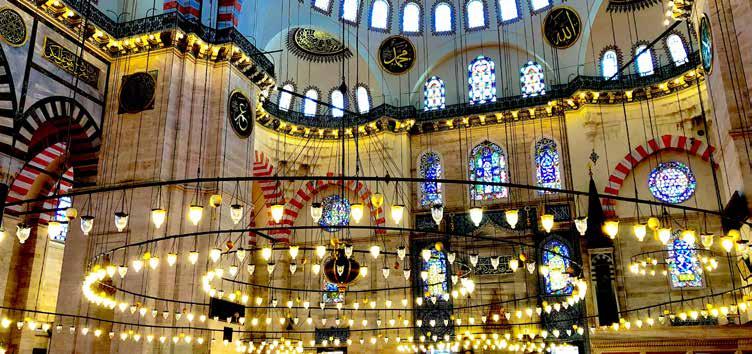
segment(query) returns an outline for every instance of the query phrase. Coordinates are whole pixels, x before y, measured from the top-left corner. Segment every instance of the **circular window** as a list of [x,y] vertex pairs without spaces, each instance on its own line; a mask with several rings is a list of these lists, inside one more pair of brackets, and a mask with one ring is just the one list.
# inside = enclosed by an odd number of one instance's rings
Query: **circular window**
[[648,183],[650,191],[655,198],[666,203],[676,204],[681,203],[687,200],[694,194],[696,187],[696,179],[690,168],[683,163],[674,161],[661,163],[654,169],[650,172]]
[[332,232],[338,231],[339,227],[349,225],[350,209],[350,204],[348,200],[343,198],[338,195],[332,195],[322,199],[322,216],[318,223],[327,231]]

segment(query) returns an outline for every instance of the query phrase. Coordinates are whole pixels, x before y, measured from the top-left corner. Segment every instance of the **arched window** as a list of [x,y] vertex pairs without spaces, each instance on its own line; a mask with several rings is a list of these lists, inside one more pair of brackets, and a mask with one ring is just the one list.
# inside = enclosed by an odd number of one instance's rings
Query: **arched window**
[[351,23],[356,24],[358,20],[358,16],[359,4],[360,0],[342,0],[341,17],[343,21]]
[[495,65],[493,61],[489,58],[484,56],[479,56],[468,64],[468,77],[469,99],[471,105],[476,104],[482,104],[496,101],[496,88]]
[[498,0],[498,4],[499,18],[500,22],[504,23],[518,18],[519,14],[517,5],[516,0]]
[[647,49],[647,45],[640,45],[636,47],[634,55],[637,57],[635,62],[637,71],[640,76],[646,76],[654,74],[654,66],[652,54],[650,49]]
[[537,186],[542,187],[560,189],[561,187],[560,168],[560,157],[557,144],[553,139],[547,138],[542,138],[535,143],[534,156]]
[[356,102],[359,113],[364,114],[370,112],[371,100],[370,93],[366,87],[360,84],[355,90]]
[[537,63],[529,60],[521,69],[520,72],[521,90],[523,97],[532,97],[545,94],[545,85],[543,67]]
[[[495,183],[502,182],[508,182],[508,176],[506,156],[503,150],[497,145],[488,141],[484,141],[472,149],[470,157],[470,179],[474,181],[491,182]],[[471,197],[475,200],[490,200],[507,197],[507,188],[502,186],[478,184],[471,186]]]
[[66,214],[66,210],[72,206],[71,197],[66,196],[58,199],[58,203],[56,209],[54,213],[53,220],[57,221],[61,223],[61,232],[57,235],[48,235],[52,241],[65,242],[69,228],[69,220]]
[[570,266],[571,260],[571,255],[570,248],[562,242],[556,239],[552,239],[543,245],[542,265],[546,266],[548,270],[544,277],[544,290],[546,295],[570,295],[574,289],[574,285],[567,271]]
[[[289,110],[291,105],[293,96],[289,93],[284,91],[280,91],[278,99],[278,106],[280,110],[285,112]],[[295,88],[293,84],[289,83],[283,86],[283,89],[287,91],[294,92]]]
[[[443,170],[441,159],[438,153],[431,151],[429,151],[422,154],[419,159],[418,173],[420,178],[434,180],[442,178]],[[443,204],[442,187],[441,183],[433,181],[434,182],[422,182],[419,184],[420,194],[420,206],[432,206],[436,204]]]
[[313,4],[314,8],[315,8],[325,13],[330,13],[331,9],[331,0],[314,0]]
[[407,33],[419,33],[421,25],[421,8],[417,3],[413,2],[409,2],[404,5],[403,11],[402,26],[402,32]]
[[424,86],[424,111],[443,109],[445,108],[446,93],[444,81],[436,76],[433,76],[427,80]]
[[453,19],[452,8],[450,4],[446,2],[441,2],[436,5],[434,9],[434,33],[445,33],[454,31],[453,25],[454,23]]
[[678,66],[687,63],[688,61],[687,53],[683,42],[680,36],[674,33],[669,35],[666,40],[666,44],[669,50],[669,52],[674,63]]
[[314,88],[308,89],[305,94],[305,97],[303,105],[303,111],[304,115],[308,117],[314,117],[317,113],[317,103],[319,96],[318,91]]
[[335,106],[331,109],[331,113],[333,117],[343,117],[344,113],[345,103],[344,98],[344,94],[338,89],[334,89],[330,95],[330,102],[332,106]]
[[601,59],[601,67],[602,75],[605,79],[609,79],[612,77],[617,78],[618,76],[619,67],[618,56],[616,50],[611,49],[604,52]]
[[371,14],[370,25],[372,29],[377,29],[386,30],[388,26],[389,12],[389,3],[385,0],[377,0],[373,2]]
[[673,241],[668,243],[667,247],[668,255],[667,259],[671,284],[673,288],[699,288],[703,287],[703,270],[698,258],[695,246],[682,239],[680,230],[673,233]]
[[466,22],[469,29],[484,28],[486,25],[486,20],[484,4],[482,0],[469,0],[466,5],[466,15],[467,13]]
[[427,273],[427,276],[423,282],[424,299],[429,300],[433,297],[435,297],[439,300],[447,301],[449,298],[449,289],[447,279],[447,262],[446,255],[442,252],[431,247],[431,258],[427,261],[421,259],[422,262],[421,271]]
[[344,293],[340,292],[336,284],[330,282],[325,279],[323,281],[323,288],[324,292],[322,297],[322,301],[326,304],[335,304],[340,303],[344,301]]
[[530,5],[533,12],[541,11],[551,5],[550,0],[530,0]]

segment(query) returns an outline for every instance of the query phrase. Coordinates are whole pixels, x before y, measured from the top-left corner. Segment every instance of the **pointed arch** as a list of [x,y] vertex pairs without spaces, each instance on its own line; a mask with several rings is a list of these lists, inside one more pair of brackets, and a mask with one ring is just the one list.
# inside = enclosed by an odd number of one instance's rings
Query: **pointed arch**
[[684,38],[679,32],[673,32],[664,38],[664,44],[667,51],[671,60],[676,66],[680,66],[689,62],[686,40]]
[[571,295],[574,289],[574,284],[568,272],[572,262],[573,255],[571,245],[567,241],[560,237],[554,235],[549,237],[543,241],[540,250],[540,264],[548,267],[548,273],[543,276],[542,283],[542,288],[545,295]]
[[[290,92],[280,91],[278,95],[277,104],[280,111],[289,111],[293,106],[294,97]],[[292,92],[296,92],[296,86],[294,82],[290,81],[286,81],[282,86],[282,89]]]
[[422,34],[423,24],[423,7],[419,2],[411,0],[404,3],[401,10],[401,19],[400,23],[401,27],[401,33],[408,35],[418,35]]
[[605,79],[610,79],[611,77],[618,78],[619,76],[619,70],[622,66],[623,56],[621,51],[616,45],[610,45],[603,48],[600,54],[599,58],[600,72],[601,76]]
[[315,117],[318,113],[318,103],[317,101],[321,100],[320,90],[317,87],[309,86],[304,92],[305,97],[302,101],[301,106],[301,112],[304,116],[309,117]]
[[465,29],[468,31],[474,31],[486,29],[488,28],[488,7],[485,0],[465,0]]
[[13,153],[11,147],[13,144],[13,136],[15,131],[14,122],[14,118],[18,110],[13,78],[4,50],[0,46],[0,150]]

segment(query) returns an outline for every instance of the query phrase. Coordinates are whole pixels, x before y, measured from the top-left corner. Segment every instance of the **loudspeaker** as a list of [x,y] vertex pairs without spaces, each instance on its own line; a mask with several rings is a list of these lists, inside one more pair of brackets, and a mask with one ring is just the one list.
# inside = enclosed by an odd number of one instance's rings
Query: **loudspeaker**
[[229,327],[224,327],[223,334],[223,341],[232,342],[233,340],[233,329]]

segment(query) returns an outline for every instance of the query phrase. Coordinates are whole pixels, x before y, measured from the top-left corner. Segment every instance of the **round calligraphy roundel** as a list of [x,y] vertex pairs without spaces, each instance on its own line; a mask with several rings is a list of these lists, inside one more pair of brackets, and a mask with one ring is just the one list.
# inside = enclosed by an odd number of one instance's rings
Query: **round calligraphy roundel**
[[239,91],[235,91],[230,95],[229,102],[229,109],[228,111],[230,123],[234,131],[241,137],[246,138],[251,135],[253,128],[253,117],[251,109],[251,104],[248,98]]
[[699,33],[700,52],[701,62],[704,71],[708,74],[712,71],[713,57],[713,39],[709,19],[707,15],[703,14],[700,20]]
[[386,71],[392,74],[402,74],[411,69],[415,62],[416,58],[416,51],[414,46],[406,37],[400,36],[391,36],[384,40],[379,47],[379,63]]
[[544,19],[543,24],[543,31],[546,41],[553,47],[559,49],[564,49],[574,45],[581,35],[582,27],[582,23],[578,14],[573,8],[566,6],[561,6],[551,10]]

